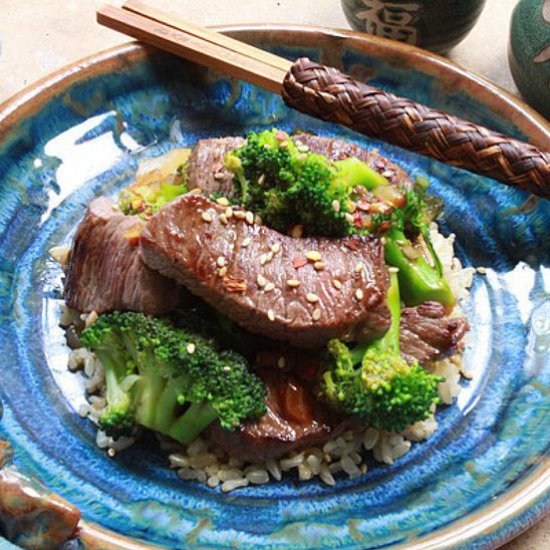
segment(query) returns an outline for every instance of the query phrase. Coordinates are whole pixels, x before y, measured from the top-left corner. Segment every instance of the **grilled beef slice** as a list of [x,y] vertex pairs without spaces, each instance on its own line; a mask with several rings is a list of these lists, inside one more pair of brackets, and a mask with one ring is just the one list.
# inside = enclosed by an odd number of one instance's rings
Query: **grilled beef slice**
[[156,314],[164,313],[182,305],[186,292],[171,280],[164,277],[144,264],[141,259],[141,252],[139,246],[139,237],[145,222],[136,216],[126,216],[119,211],[112,200],[106,197],[98,197],[91,202],[85,215],[76,232],[66,274],[65,287],[65,299],[68,306],[82,312],[95,311],[99,313],[117,310],[128,310]]
[[400,346],[403,356],[409,361],[415,359],[422,363],[435,359],[445,354],[459,350],[462,345],[462,339],[469,328],[467,320],[462,317],[452,317],[446,316],[444,306],[437,302],[427,302],[419,306],[402,309],[400,328]]
[[267,393],[266,402],[267,412],[260,418],[246,423],[234,431],[223,430],[217,422],[210,427],[207,434],[216,447],[244,461],[257,462],[271,458],[278,458],[292,450],[314,445],[321,445],[330,438],[342,432],[352,424],[353,420],[339,417],[321,405],[316,401],[310,388],[311,384],[307,385],[292,375],[275,370],[261,369],[258,373],[265,384]]
[[[151,268],[181,284],[249,331],[301,347],[319,347],[331,338],[375,337],[384,333],[389,325],[389,313],[386,303],[388,275],[384,261],[382,244],[378,239],[367,237],[350,237],[339,239],[315,238],[292,238],[253,222],[242,218],[244,211],[238,210],[227,220],[225,208],[199,195],[187,194],[160,209],[148,222],[141,235],[141,248],[144,260]],[[307,251],[317,251],[324,265],[322,270],[315,269],[314,263],[306,258]]]
[[[205,194],[212,194],[219,193],[227,197],[233,196],[233,175],[224,167],[223,160],[225,153],[244,144],[246,140],[240,137],[226,137],[199,140],[192,152],[189,159],[188,175],[191,187],[200,188]],[[293,141],[306,145],[312,152],[323,155],[332,160],[341,160],[346,158],[355,157],[363,161],[379,173],[383,173],[392,184],[404,186],[406,188],[412,187],[412,183],[406,172],[397,165],[374,151],[369,151],[353,143],[342,140],[305,134],[292,135]]]
[[233,175],[224,166],[223,160],[225,153],[238,147],[244,144],[246,140],[240,137],[224,137],[199,140],[191,153],[189,160],[189,164],[187,173],[191,188],[199,188],[207,194],[211,194],[220,193],[228,198],[233,195]]

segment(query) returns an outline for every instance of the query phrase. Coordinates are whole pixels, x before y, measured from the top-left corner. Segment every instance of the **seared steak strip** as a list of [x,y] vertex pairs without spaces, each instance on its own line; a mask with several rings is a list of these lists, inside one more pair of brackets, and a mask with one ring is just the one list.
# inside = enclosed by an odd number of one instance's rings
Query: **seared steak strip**
[[312,238],[293,239],[254,222],[252,213],[236,210],[232,212],[202,196],[188,194],[163,207],[149,220],[142,233],[141,244],[144,261],[152,268],[173,279],[251,332],[286,341],[300,347],[317,347],[334,337],[344,338],[375,337],[384,333],[389,325],[389,313],[385,301],[388,279],[381,241],[368,237],[351,237],[340,239]]
[[292,450],[314,445],[320,445],[350,427],[353,420],[338,417],[316,402],[310,387],[291,375],[273,370],[260,370],[258,374],[266,385],[267,394],[266,401],[267,412],[260,418],[245,424],[233,432],[224,430],[216,423],[209,428],[208,436],[216,447],[244,461],[257,462],[271,458],[278,458]]
[[[219,193],[227,197],[232,197],[234,193],[233,184],[233,176],[224,166],[223,160],[226,153],[244,144],[246,140],[241,137],[225,137],[199,140],[193,150],[189,159],[188,176],[191,187],[199,188],[207,195]],[[385,175],[390,183],[408,188],[412,187],[412,183],[406,172],[396,164],[372,150],[367,150],[353,143],[342,140],[305,134],[291,135],[292,141],[299,142],[308,147],[311,152],[323,155],[332,160],[342,160],[346,158],[355,157],[366,163],[376,171]]]
[[136,216],[126,216],[119,211],[112,200],[106,197],[99,197],[91,202],[85,215],[76,232],[66,274],[65,289],[65,299],[68,306],[82,312],[95,311],[99,313],[117,310],[128,310],[154,314],[161,314],[182,306],[184,302],[185,290],[148,267],[142,262],[139,244],[140,235],[145,222]]
[[199,188],[206,194],[213,194],[220,193],[227,197],[233,196],[233,174],[228,171],[224,166],[223,160],[225,153],[238,147],[244,144],[246,140],[240,137],[225,137],[223,138],[216,138],[199,140],[193,150],[189,158],[189,164],[187,173],[191,188]]
[[462,339],[469,328],[467,320],[462,317],[450,317],[445,315],[445,309],[443,305],[437,302],[427,302],[419,306],[403,309],[400,326],[400,346],[403,356],[409,361],[416,358],[421,364],[439,357],[445,354],[459,350],[462,345]]

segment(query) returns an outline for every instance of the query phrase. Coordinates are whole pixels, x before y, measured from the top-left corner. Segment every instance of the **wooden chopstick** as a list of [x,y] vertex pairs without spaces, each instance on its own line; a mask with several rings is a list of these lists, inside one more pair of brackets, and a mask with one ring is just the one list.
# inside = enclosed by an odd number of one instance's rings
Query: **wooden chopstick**
[[[210,31],[199,33],[195,31],[189,32],[176,28],[183,23],[171,18],[172,24],[168,26],[165,22],[167,15],[162,13],[162,22],[128,9],[124,9],[109,5],[104,5],[97,10],[97,21],[101,24],[184,58],[212,68],[214,70],[248,82],[276,93],[281,94],[283,80],[292,63],[279,57],[281,67],[276,67],[264,61],[258,53],[263,51],[241,42],[237,50],[233,44],[234,40],[224,36],[222,41],[218,40],[222,35]],[[262,52],[266,56],[273,58],[278,57]],[[229,48],[221,42],[231,42]],[[146,8],[154,12],[161,13],[153,8]]]
[[159,23],[166,25],[190,35],[223,47],[227,50],[235,52],[264,63],[267,65],[280,69],[286,73],[292,65],[292,61],[286,59],[227,36],[184,20],[176,16],[163,12],[152,6],[146,4],[138,0],[128,0],[121,7],[125,10],[144,16]]
[[406,98],[401,98],[344,74],[333,68],[302,58],[293,62],[165,13],[138,0],[128,0],[121,9],[110,5],[102,6],[96,14],[99,23],[181,57],[281,95],[286,105],[311,116],[346,126],[361,133],[497,180],[528,192],[550,199],[550,152],[538,148],[449,114],[435,110]]

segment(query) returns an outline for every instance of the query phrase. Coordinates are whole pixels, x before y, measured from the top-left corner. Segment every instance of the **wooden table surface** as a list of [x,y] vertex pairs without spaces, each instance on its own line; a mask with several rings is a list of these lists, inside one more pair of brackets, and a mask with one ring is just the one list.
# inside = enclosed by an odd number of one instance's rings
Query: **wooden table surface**
[[[125,37],[95,24],[95,10],[98,0],[0,0],[0,102],[41,77],[87,55],[126,41]],[[307,24],[349,29],[338,0],[265,0],[253,2],[249,0],[207,0],[194,2],[178,0],[148,0],[162,9],[183,15],[186,19],[205,25],[265,22]],[[487,0],[487,4],[480,20],[469,36],[450,53],[449,58],[517,94],[508,66],[506,54],[510,17],[517,0]],[[550,516],[506,546],[504,550],[550,550]]]

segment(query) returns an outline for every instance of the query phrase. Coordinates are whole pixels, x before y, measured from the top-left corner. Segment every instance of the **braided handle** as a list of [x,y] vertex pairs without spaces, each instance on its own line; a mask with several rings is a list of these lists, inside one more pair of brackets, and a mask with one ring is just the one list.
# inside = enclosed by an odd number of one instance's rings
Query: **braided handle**
[[511,138],[451,115],[426,107],[411,100],[399,97],[353,79],[335,69],[302,58],[295,61],[286,76],[283,85],[283,97],[287,105],[312,116],[347,126],[361,133],[485,176],[490,177],[517,188],[545,198],[550,198],[550,153],[543,151],[532,145]]

